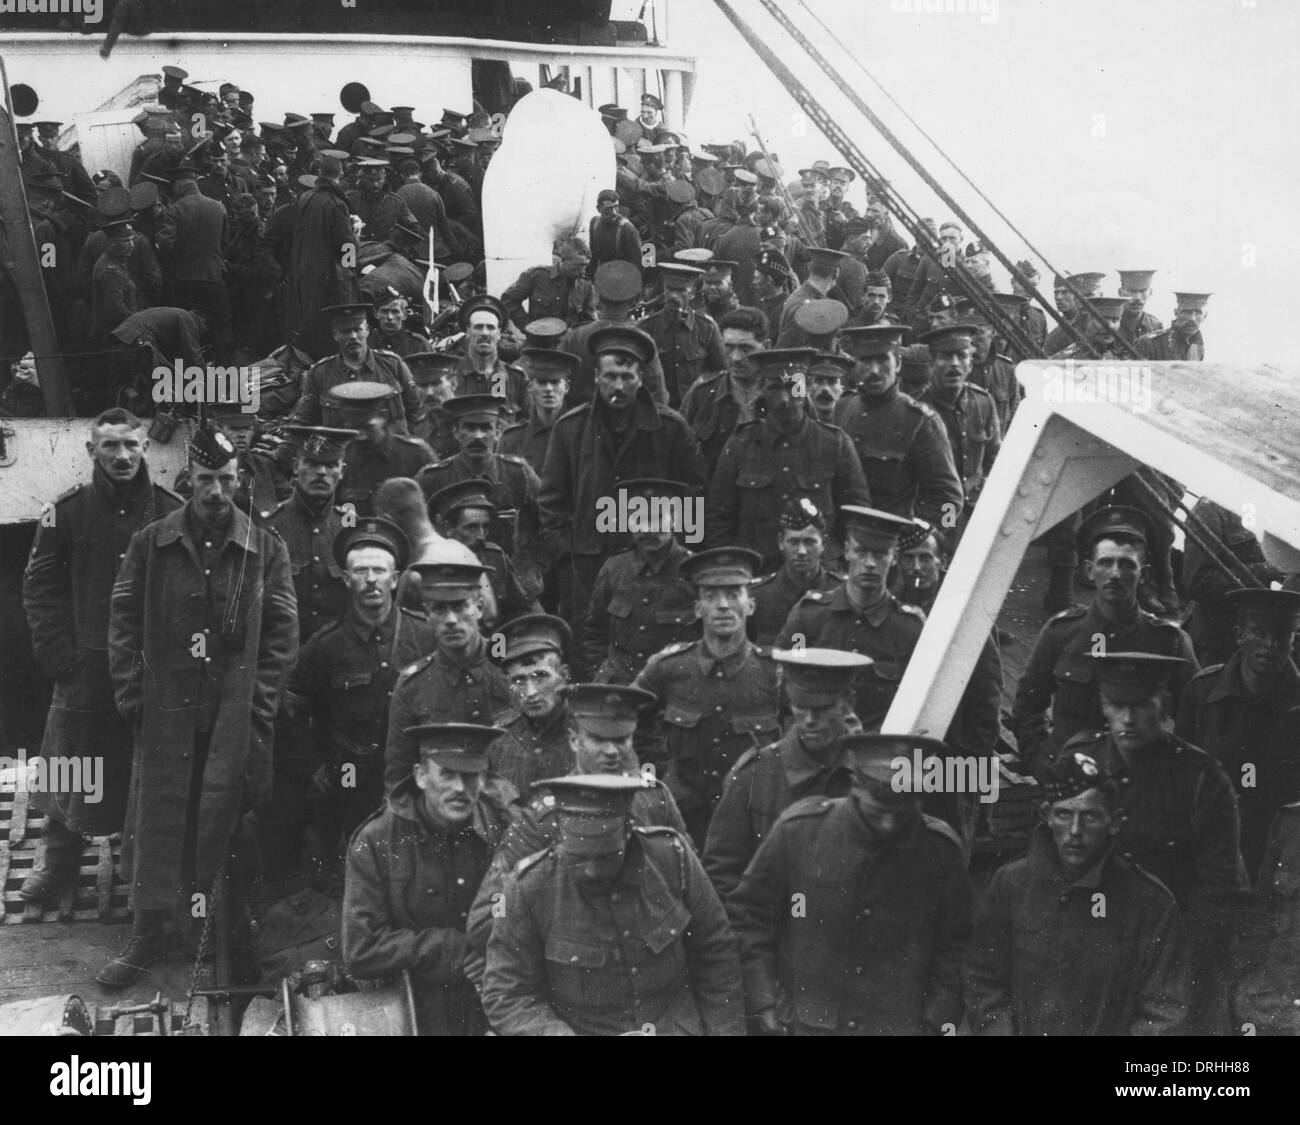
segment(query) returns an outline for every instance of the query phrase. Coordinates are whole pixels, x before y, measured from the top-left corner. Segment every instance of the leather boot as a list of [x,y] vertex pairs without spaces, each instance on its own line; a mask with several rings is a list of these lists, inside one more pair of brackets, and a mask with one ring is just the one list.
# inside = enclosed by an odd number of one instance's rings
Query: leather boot
[[63,891],[77,882],[82,844],[81,836],[47,815],[42,833],[45,844],[43,864],[28,874],[19,891],[20,898],[30,902],[43,901]]
[[166,945],[164,924],[169,912],[154,910],[136,910],[130,938],[124,951],[107,964],[96,977],[99,984],[108,989],[124,988],[134,982],[144,970],[164,957],[166,952]]
[[1074,603],[1073,594],[1074,566],[1052,566],[1050,574],[1049,585],[1043,600],[1043,608],[1049,612],[1056,613],[1068,608]]

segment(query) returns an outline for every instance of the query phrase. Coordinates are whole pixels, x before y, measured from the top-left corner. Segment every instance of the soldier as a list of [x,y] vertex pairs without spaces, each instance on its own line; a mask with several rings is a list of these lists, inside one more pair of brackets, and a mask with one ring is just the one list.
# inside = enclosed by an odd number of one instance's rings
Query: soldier
[[584,613],[602,561],[630,543],[627,534],[602,532],[600,518],[615,495],[619,479],[648,477],[680,480],[692,494],[698,494],[705,485],[704,465],[696,439],[679,414],[654,402],[643,386],[644,371],[654,354],[654,340],[631,325],[612,325],[593,334],[589,345],[597,359],[596,398],[564,414],[555,425],[542,478],[541,507],[543,539],[558,571],[562,603],[571,620]]
[[965,324],[932,330],[918,338],[920,342],[929,346],[933,359],[933,373],[930,391],[924,400],[935,409],[945,426],[958,475],[962,482],[965,498],[963,517],[952,529],[954,543],[958,541],[1000,448],[1002,437],[997,404],[989,391],[968,381],[972,371],[974,331]]
[[1175,293],[1175,309],[1171,328],[1138,338],[1134,347],[1142,358],[1157,361],[1179,360],[1184,361],[1201,361],[1206,357],[1201,327],[1206,315],[1205,308],[1212,293]]
[[509,687],[503,672],[490,660],[489,644],[479,630],[484,608],[479,582],[486,569],[480,565],[441,563],[435,554],[427,554],[413,561],[409,569],[420,577],[427,617],[435,630],[436,649],[402,669],[390,704],[383,787],[387,790],[408,775],[418,756],[416,740],[408,734],[408,728],[424,722],[492,722],[510,706]]
[[839,300],[848,311],[848,303],[836,285],[840,264],[848,256],[841,252],[814,246],[809,249],[809,270],[807,279],[788,297],[783,306],[776,341],[777,348],[803,347],[807,345],[807,335],[795,324],[794,315],[802,305],[813,300]]
[[761,391],[757,367],[750,358],[767,347],[770,336],[767,318],[758,308],[740,308],[726,314],[719,323],[726,360],[726,370],[700,377],[682,398],[680,411],[699,441],[708,471],[711,477],[724,446],[740,425],[757,420],[758,401]]
[[524,420],[503,429],[497,449],[500,454],[521,459],[539,476],[544,466],[547,447],[555,423],[572,405],[568,399],[569,391],[581,361],[576,354],[552,348],[529,347],[522,350],[520,358],[526,373],[528,404]]
[[402,532],[387,520],[371,516],[339,534],[332,553],[346,578],[349,597],[346,609],[316,633],[302,648],[285,687],[285,713],[296,724],[293,732],[301,744],[313,747],[320,765],[313,787],[314,820],[329,863],[337,859],[347,838],[381,804],[388,708],[400,669],[434,649],[434,628],[421,615],[395,605],[394,594],[409,557],[409,546]]
[[887,579],[895,558],[899,535],[912,529],[912,522],[875,509],[851,506],[842,509],[841,518],[847,536],[844,557],[847,573],[842,585],[828,593],[810,591],[797,603],[778,636],[777,647],[787,649],[808,645],[837,648],[870,656],[873,663],[857,676],[855,711],[865,730],[879,730],[925,622],[924,614],[914,607],[900,602],[888,591]]
[[852,789],[847,797],[808,797],[787,809],[764,840],[726,905],[741,945],[747,1008],[763,1034],[826,1035],[953,1035],[962,1013],[960,966],[971,925],[971,894],[960,844],[946,825],[921,813],[919,796],[897,786],[896,758],[943,751],[942,742],[917,736],[858,734],[841,742],[852,766]]
[[493,487],[489,480],[469,478],[438,490],[428,500],[429,511],[437,530],[448,538],[464,544],[487,570],[497,608],[497,615],[484,621],[484,628],[492,628],[522,614],[540,612],[540,607],[524,590],[510,557],[497,543],[489,541],[488,536],[498,508],[489,497]]
[[1162,331],[1164,326],[1159,319],[1144,311],[1151,291],[1151,282],[1156,270],[1119,270],[1118,296],[1126,299],[1127,305],[1123,313],[1119,331],[1124,340],[1131,348],[1140,337]]
[[80,484],[59,496],[39,523],[23,581],[23,603],[31,631],[33,654],[54,688],[40,753],[52,766],[61,759],[99,764],[101,788],[97,795],[82,791],[36,791],[31,804],[45,814],[43,859],[24,880],[19,893],[26,902],[41,902],[76,884],[83,835],[107,835],[121,830],[130,782],[132,728],[116,713],[108,655],[109,601],[114,579],[132,536],[138,529],[182,506],[180,498],[150,480],[146,458],[149,442],[144,423],[119,407],[99,415],[91,425],[86,447],[93,467],[90,485]]
[[[585,276],[590,262],[590,251],[584,239],[570,235],[556,244],[552,266],[538,266],[525,270],[516,281],[501,294],[501,301],[511,321],[521,332],[530,320],[552,316],[562,319],[571,327],[595,319],[595,298],[591,281]],[[527,301],[528,311],[523,310]]]
[[347,509],[333,503],[342,477],[344,449],[358,431],[321,427],[291,426],[285,428],[300,440],[296,457],[292,496],[276,506],[263,521],[281,537],[288,550],[299,614],[299,640],[304,643],[321,625],[342,613],[348,602],[345,571],[334,559],[333,544],[343,527]]
[[759,552],[764,567],[778,563],[779,514],[785,505],[808,497],[828,516],[846,505],[868,505],[872,500],[858,457],[843,431],[812,418],[804,407],[808,368],[816,354],[812,349],[780,349],[753,353],[748,360],[759,369],[760,400],[767,416],[740,427],[724,447],[711,481],[705,516],[705,546],[737,544]]
[[1085,339],[1083,343],[1072,343],[1052,355],[1052,359],[1090,359],[1095,357],[1106,360],[1122,359],[1114,338],[1119,329],[1123,313],[1128,306],[1124,298],[1093,297],[1086,302],[1093,315],[1081,314],[1076,324]]
[[563,691],[569,679],[564,656],[572,641],[571,630],[561,618],[537,613],[518,617],[502,626],[498,635],[505,644],[499,661],[509,683],[514,710],[500,720],[505,732],[487,748],[491,771],[508,782],[518,793],[526,795],[535,780],[567,773],[571,762],[569,738],[569,705]]
[[[123,988],[165,953],[164,922],[180,895],[211,894],[218,874],[226,867],[242,808],[263,804],[270,794],[272,732],[280,687],[296,652],[297,616],[287,551],[275,534],[257,527],[232,503],[237,477],[235,448],[224,435],[201,428],[191,442],[188,457],[195,493],[184,507],[144,527],[133,537],[114,585],[109,630],[109,659],[119,713],[135,726],[135,751],[122,851],[123,872],[131,889],[135,920],[126,949],[96,977],[107,988]],[[232,929],[239,916],[238,898],[221,897],[228,910],[217,922]],[[242,978],[252,967],[241,963],[234,974]],[[249,949],[246,934],[235,956]]]
[[[1011,357],[995,349],[1005,343],[995,332],[987,316],[967,300],[957,304],[957,318],[974,328],[971,344],[973,353],[968,382],[985,390],[992,396],[996,407],[1001,434],[1005,435],[1022,397],[1023,393],[1015,374],[1015,364]],[[990,294],[994,300],[1005,308],[1012,295]],[[1014,317],[1015,313],[1007,309],[1008,314]]]
[[1048,332],[1046,312],[1033,303],[1032,287],[1036,287],[1040,277],[1038,269],[1029,260],[1021,260],[1014,263],[1019,274],[1013,273],[1010,280],[1012,295],[1021,298],[1017,310],[1016,321],[1028,337],[1035,350],[1036,357],[1046,355],[1045,345]]
[[649,514],[631,529],[632,548],[606,560],[598,573],[581,630],[586,670],[597,683],[630,684],[649,658],[671,644],[693,639],[697,635],[693,590],[679,570],[690,554],[676,539],[684,529],[676,515],[686,491],[680,482],[640,477],[618,483],[630,502],[644,500]]
[[[725,315],[741,307],[741,303],[733,286],[733,272],[739,268],[738,262],[714,258],[701,263],[703,271],[700,280],[700,292],[698,300],[691,306],[698,311],[702,311],[719,324]],[[756,238],[750,260],[759,252]],[[738,226],[729,234],[734,234],[743,228]]]
[[802,498],[783,507],[779,522],[779,547],[782,563],[778,569],[756,580],[751,588],[755,609],[751,619],[754,636],[758,644],[768,646],[773,644],[796,603],[809,591],[832,592],[842,580],[824,567],[822,562],[829,533],[826,521],[820,510],[810,499]]
[[385,383],[349,382],[337,385],[327,392],[322,406],[327,425],[356,429],[360,436],[349,443],[344,452],[344,475],[337,494],[342,505],[350,505],[358,515],[372,515],[373,493],[380,483],[396,477],[415,477],[420,470],[434,460],[432,452],[423,441],[395,431],[394,417],[401,408],[395,389]]
[[1081,751],[1094,757],[1105,774],[1119,782],[1121,827],[1115,846],[1122,856],[1150,871],[1173,893],[1187,923],[1191,945],[1192,988],[1189,1030],[1196,1034],[1226,1033],[1225,979],[1235,917],[1241,910],[1241,893],[1249,884],[1239,846],[1239,815],[1232,785],[1222,766],[1209,755],[1163,729],[1171,713],[1169,681],[1186,670],[1177,656],[1113,651],[1090,657],[1099,687],[1104,729],[1083,731],[1066,742],[1059,755]]
[[1079,751],[1062,757],[1052,768],[1027,857],[1009,863],[996,871],[977,916],[963,974],[971,1025],[976,1035],[1076,1035],[1097,1036],[1177,1034],[1184,1022],[1188,999],[1188,951],[1185,927],[1173,895],[1157,878],[1116,853],[1115,840],[1121,831],[1119,787],[1089,754]]
[[660,310],[637,322],[637,326],[652,338],[663,370],[670,405],[676,408],[692,385],[700,378],[724,371],[727,365],[720,331],[716,322],[706,314],[690,308],[696,285],[704,271],[692,266],[669,262],[659,264],[658,271],[663,290],[663,302]]
[[720,902],[686,840],[673,829],[630,824],[633,794],[646,785],[642,780],[608,775],[577,776],[550,781],[560,813],[558,842],[518,865],[505,884],[498,917],[488,940],[482,1003],[494,1030],[503,1035],[574,1034],[741,1035],[742,997],[736,947]]
[[[1055,278],[1054,297],[1059,314],[1077,331],[1082,334],[1091,320],[1080,308],[1075,290],[1086,300],[1096,296],[1105,277],[1104,273],[1089,272],[1069,275],[1068,280],[1060,275]],[[1053,356],[1072,343],[1072,336],[1059,324],[1048,333],[1043,349],[1046,355]],[[1072,284],[1076,290],[1068,288]]]
[[779,334],[782,314],[795,276],[788,262],[780,251],[769,247],[762,250],[755,262],[753,285],[755,306],[761,309],[767,319],[768,327],[766,335],[769,340],[775,340]]
[[456,370],[461,358],[451,353],[428,351],[411,353],[404,357],[419,393],[422,413],[421,420],[411,428],[411,435],[425,442],[439,460],[456,455],[459,447],[452,432],[452,418],[445,409],[446,402],[456,395]]
[[[472,946],[485,952],[494,916],[498,916],[504,883],[520,862],[554,844],[559,833],[557,801],[549,786],[549,778],[569,774],[608,774],[639,778],[644,787],[633,793],[630,816],[636,824],[668,826],[685,836],[686,828],[669,789],[640,768],[633,744],[640,717],[656,702],[650,693],[620,685],[567,684],[558,653],[544,651],[517,658],[520,662],[531,661],[535,678],[542,667],[551,666],[555,672],[544,692],[548,697],[556,686],[553,718],[547,722],[547,747],[539,759],[535,745],[531,752],[523,743],[506,736],[497,740],[489,751],[492,762],[510,766],[519,762],[518,752],[529,753],[537,766],[553,760],[556,764],[553,775],[537,774],[530,766],[522,771],[534,778],[519,815],[499,847],[470,912],[469,932]],[[535,693],[538,708],[543,691]]]
[[399,224],[411,228],[418,228],[418,223],[404,200],[387,189],[388,161],[364,155],[356,161],[358,172],[358,189],[347,193],[346,197],[352,214],[360,218],[362,222],[361,235],[367,242],[385,242]]
[[513,816],[505,794],[487,773],[486,744],[501,733],[496,728],[458,723],[421,724],[407,732],[419,745],[419,759],[413,771],[388,794],[384,806],[357,830],[348,849],[343,909],[343,957],[349,974],[359,980],[383,978],[408,969],[415,995],[417,1028],[420,1035],[484,1035],[487,1025],[474,982],[482,973],[482,957],[468,947],[466,931],[469,909],[495,849]]
[[737,547],[701,551],[682,562],[682,577],[695,588],[695,611],[703,633],[698,641],[670,645],[652,657],[632,685],[653,693],[660,703],[662,718],[659,734],[663,741],[667,783],[683,813],[691,838],[702,849],[708,824],[722,791],[723,780],[737,759],[746,751],[776,738],[780,730],[777,676],[768,651],[750,642],[746,635],[746,623],[754,608],[748,589],[759,561],[757,553]]
[[591,249],[590,269],[594,272],[607,261],[623,261],[639,268],[641,260],[641,239],[633,224],[619,212],[620,199],[616,190],[604,189],[599,192],[596,202],[597,214],[593,217],[589,226],[589,238]]
[[432,344],[426,335],[410,331],[405,326],[409,312],[409,305],[405,296],[389,285],[374,301],[374,314],[377,326],[372,346],[376,348],[389,351],[405,359],[416,353],[427,353]]
[[874,507],[907,519],[914,515],[936,526],[952,526],[963,510],[964,496],[943,422],[931,407],[917,402],[898,389],[902,327],[848,328],[841,333],[841,345],[854,360],[858,389],[856,395],[843,397],[837,407],[838,423],[853,443],[860,460]]
[[1101,509],[1085,520],[1078,537],[1079,554],[1087,559],[1087,571],[1097,587],[1093,606],[1072,606],[1049,619],[1036,641],[1016,691],[1010,724],[1023,762],[1036,771],[1045,761],[1047,749],[1059,750],[1076,732],[1099,729],[1103,723],[1094,665],[1088,654],[1099,651],[1140,651],[1185,659],[1174,679],[1175,699],[1198,669],[1189,639],[1181,629],[1138,608],[1137,588],[1146,571],[1146,551],[1152,532],[1144,515],[1135,509],[1115,506]]
[[760,748],[751,748],[738,758],[724,781],[721,797],[710,822],[702,856],[705,868],[724,904],[782,811],[807,796],[845,796],[849,790],[850,772],[840,741],[859,725],[853,713],[854,676],[871,665],[870,657],[833,649],[812,647],[795,651],[773,650],[771,656],[780,665],[782,689],[793,719],[780,738]]
[[394,353],[369,347],[369,330],[366,318],[369,306],[365,304],[336,305],[323,310],[329,315],[332,333],[340,352],[316,363],[303,374],[302,390],[291,419],[298,424],[317,425],[321,423],[321,403],[325,393],[347,382],[381,383],[393,388],[400,396],[395,424],[407,428],[419,419],[420,403],[419,396],[405,362]]
[[416,477],[426,497],[452,484],[471,479],[489,481],[489,496],[497,509],[490,538],[515,559],[530,597],[541,588],[539,532],[540,518],[538,503],[541,482],[533,468],[520,457],[497,452],[504,406],[502,399],[488,394],[461,395],[447,401],[444,407],[452,419],[452,432],[460,451],[448,459],[422,468]]
[[892,294],[892,286],[888,275],[882,271],[868,271],[864,279],[861,300],[847,322],[847,327],[869,327],[877,325],[898,323],[887,311],[891,302]]
[[1230,612],[1235,609],[1238,623],[1234,633],[1239,646],[1227,663],[1205,668],[1191,680],[1180,699],[1175,730],[1177,735],[1213,756],[1232,780],[1240,808],[1242,853],[1250,875],[1268,876],[1260,868],[1270,827],[1280,808],[1300,799],[1300,677],[1291,654],[1300,617],[1300,592],[1262,589],[1238,589],[1224,596]]
[[521,415],[526,407],[526,383],[524,371],[516,365],[503,363],[499,351],[503,331],[508,325],[506,310],[501,301],[487,294],[479,294],[462,303],[457,314],[459,325],[466,338],[466,350],[456,369],[456,396],[491,395],[505,402],[514,414]]

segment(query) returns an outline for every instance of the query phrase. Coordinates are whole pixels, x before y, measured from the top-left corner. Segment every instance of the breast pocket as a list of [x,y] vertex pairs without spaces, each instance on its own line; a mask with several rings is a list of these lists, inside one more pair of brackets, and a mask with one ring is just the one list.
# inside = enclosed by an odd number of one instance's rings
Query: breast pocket
[[683,937],[691,917],[684,905],[677,901],[663,916],[651,920],[643,933],[644,951],[636,956],[641,981],[639,988],[649,992],[673,989],[685,974],[685,951]]
[[780,729],[777,714],[773,713],[738,715],[733,716],[730,724],[733,734],[751,739],[754,745],[760,747],[775,741],[779,737]]
[[373,693],[371,689],[374,679],[373,671],[357,671],[336,672],[331,676],[332,708],[336,717],[344,723],[354,724],[367,722],[373,718]]
[[677,760],[693,756],[696,750],[698,730],[703,716],[703,709],[695,709],[670,702],[665,706],[663,715],[667,745],[672,759]]
[[872,496],[878,500],[884,497],[893,498],[905,491],[908,482],[905,455],[902,451],[887,448],[871,442],[859,441],[856,445]]
[[605,944],[590,938],[560,934],[548,937],[545,948],[549,989],[553,1005],[560,1009],[605,1003],[609,1000],[602,985],[603,970],[609,958],[609,950]]
[[1057,684],[1057,694],[1053,704],[1054,715],[1059,712],[1058,720],[1068,716],[1076,722],[1086,722],[1094,718],[1096,695],[1094,683],[1095,671],[1092,660],[1084,654],[1066,652],[1059,657],[1054,669],[1054,674]]
[[755,469],[742,469],[738,474],[736,484],[738,490],[739,510],[742,517],[752,518],[758,516],[763,509],[771,504],[771,495],[775,474],[770,471]]

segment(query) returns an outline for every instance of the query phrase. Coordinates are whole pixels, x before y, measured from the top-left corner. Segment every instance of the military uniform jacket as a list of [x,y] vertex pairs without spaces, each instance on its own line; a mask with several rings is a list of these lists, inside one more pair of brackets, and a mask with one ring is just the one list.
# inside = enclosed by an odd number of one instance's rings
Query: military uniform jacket
[[[764,841],[726,906],[741,946],[747,1001],[751,1015],[773,1008],[782,1022],[804,1033],[854,1035],[939,1035],[962,1018],[960,960],[971,929],[971,895],[960,845],[946,824],[921,816],[902,838],[882,845],[872,834],[852,798],[806,798],[787,809]],[[792,917],[796,894],[802,913]]]
[[631,536],[621,531],[604,532],[598,529],[598,504],[601,498],[615,498],[620,480],[644,477],[679,480],[686,485],[688,496],[701,494],[706,484],[703,460],[693,434],[678,413],[653,401],[643,387],[637,393],[635,406],[626,431],[619,437],[612,432],[603,400],[596,399],[562,415],[555,425],[547,454],[539,500],[543,535],[553,559],[562,559],[569,555],[606,557],[631,547]]
[[[471,947],[480,952],[485,951],[495,918],[499,916],[505,883],[520,863],[552,846],[559,838],[559,820],[555,797],[543,787],[521,801],[517,818],[503,838],[471,909],[468,930]],[[670,791],[661,782],[655,781],[645,789],[634,793],[631,808],[631,822],[644,826],[663,826],[679,832],[689,842],[681,815]],[[548,773],[539,773],[534,780],[567,775],[573,772],[573,754],[565,740],[566,760],[562,766]],[[635,769],[634,763],[627,772],[631,774]]]
[[[547,448],[554,425],[554,420],[547,422],[541,420],[530,411],[527,419],[509,426],[502,432],[497,448],[498,454],[518,458],[526,462],[539,477],[544,467]],[[444,456],[452,456],[458,448],[453,437],[451,451]],[[561,406],[560,414],[564,413],[567,407]]]
[[906,518],[914,516],[927,520],[934,526],[948,526],[943,516],[960,514],[965,499],[945,427],[932,408],[899,391],[896,386],[882,396],[844,395],[836,405],[836,423],[849,437],[859,457],[871,497],[870,506]]
[[[495,543],[483,540],[473,550],[480,563],[487,568],[487,575],[496,603],[496,617],[489,625],[496,627],[505,623],[518,616],[541,611],[539,604],[524,589],[518,572],[505,551]],[[540,573],[534,568],[532,572],[538,589],[542,588]]]
[[459,452],[448,459],[423,467],[416,476],[426,500],[441,489],[468,479],[485,479],[493,483],[489,497],[498,509],[488,538],[502,547],[515,559],[521,570],[537,570],[540,566],[540,514],[538,502],[542,482],[531,466],[521,458],[498,452],[491,457],[483,469],[474,468],[465,455]]
[[385,790],[390,788],[410,773],[418,757],[418,741],[405,733],[407,728],[424,723],[453,722],[493,725],[497,716],[510,709],[508,681],[502,671],[489,661],[487,643],[479,637],[465,660],[453,660],[439,648],[401,670],[390,706],[385,761]]
[[339,354],[319,360],[303,374],[301,392],[290,419],[296,424],[321,425],[321,401],[326,392],[343,383],[356,381],[377,382],[396,388],[400,394],[404,421],[409,423],[419,418],[420,398],[404,360],[393,352],[369,347],[359,369],[348,368]]
[[402,434],[389,432],[378,442],[360,439],[349,442],[344,453],[344,473],[336,497],[342,505],[352,505],[359,516],[373,515],[372,500],[375,489],[384,481],[399,477],[415,478],[425,466],[434,461],[433,453],[424,441]]
[[433,651],[435,642],[433,626],[419,614],[394,606],[386,620],[378,626],[365,622],[351,606],[341,615],[324,626],[303,645],[285,687],[285,706],[311,719],[320,756],[328,763],[353,763],[378,768],[383,762],[390,702],[400,669]]
[[727,370],[727,362],[720,329],[715,321],[705,313],[688,308],[674,321],[670,320],[663,310],[636,322],[636,326],[654,338],[671,403],[679,403],[696,380],[704,375]]
[[296,490],[292,496],[275,507],[265,521],[265,525],[277,533],[288,548],[294,587],[298,603],[300,640],[304,641],[312,636],[322,625],[343,613],[349,601],[345,570],[334,560],[333,543],[343,526],[344,509],[327,502],[319,511],[314,511]]
[[1023,393],[1015,374],[1015,366],[1011,358],[994,352],[983,363],[976,361],[972,366],[972,371],[968,383],[987,392],[994,399],[1001,435],[1005,436]]
[[1127,764],[1107,732],[1089,730],[1070,739],[1060,753],[1082,750],[1095,758],[1103,772],[1118,779],[1122,827],[1114,845],[1120,856],[1152,873],[1173,893],[1186,919],[1193,944],[1212,930],[1222,930],[1240,910],[1239,894],[1248,884],[1239,848],[1239,817],[1233,788],[1221,765],[1207,754],[1174,735],[1162,734],[1156,744],[1133,753]]
[[807,417],[795,433],[783,435],[767,420],[742,425],[724,446],[711,482],[705,512],[705,548],[740,545],[760,552],[765,567],[778,566],[781,510],[803,498],[813,501],[830,522],[842,505],[872,506],[875,494],[863,472],[863,466],[846,434],[837,427]]
[[1294,663],[1288,660],[1273,690],[1261,698],[1248,693],[1241,674],[1242,657],[1239,651],[1224,665],[1210,666],[1191,679],[1180,698],[1176,726],[1177,734],[1216,759],[1230,779],[1237,796],[1241,822],[1241,850],[1250,875],[1259,873],[1271,823],[1281,807],[1300,799],[1300,676]]
[[46,677],[57,681],[78,667],[87,651],[107,652],[110,600],[116,575],[134,533],[147,524],[179,508],[183,502],[178,496],[151,482],[146,462],[142,462],[135,480],[119,491],[97,466],[89,484],[79,484],[56,499],[47,519],[39,523],[24,576],[23,602],[31,632],[33,653]]
[[703,640],[671,646],[652,657],[633,685],[656,694],[662,709],[662,731],[668,764],[667,781],[679,804],[687,808],[708,808],[719,800],[726,775],[742,754],[780,736],[778,672],[769,651],[747,642],[742,651],[720,658],[712,657]]
[[710,478],[714,472],[723,449],[740,424],[757,420],[753,405],[745,408],[736,397],[729,372],[725,370],[699,378],[681,399],[680,412],[690,426],[700,444]]
[[[426,406],[424,416],[411,430],[411,435],[425,442],[431,449],[438,461],[449,458],[458,453],[459,447],[452,431],[452,420],[448,412],[442,406]],[[518,452],[513,449],[501,449],[502,452]],[[501,443],[504,445],[504,435]]]
[[[621,320],[600,319],[581,323],[569,329],[560,342],[559,349],[578,356],[581,362],[571,377],[565,403],[570,409],[591,400],[595,395],[595,374],[597,363],[588,346],[592,335],[602,328],[628,322]],[[669,405],[669,394],[660,357],[656,354],[648,365],[643,365],[642,381],[652,400],[665,406]]]
[[389,334],[376,332],[373,346],[393,353],[404,359],[410,355],[431,350],[432,344],[428,337],[400,327],[395,333]]
[[868,655],[875,662],[855,677],[856,698],[855,711],[866,731],[878,731],[884,719],[926,621],[923,612],[886,594],[876,606],[862,613],[850,601],[843,583],[829,593],[809,592],[795,607],[777,639],[777,648],[787,649],[799,644],[810,647],[829,647]]
[[391,192],[385,191],[372,195],[360,190],[346,193],[351,212],[363,220],[362,237],[369,241],[382,242],[387,240],[398,223],[418,230],[418,223],[403,198]]
[[805,594],[811,591],[826,593],[833,591],[843,581],[820,566],[807,585],[797,584],[784,565],[780,569],[758,579],[751,588],[751,595],[755,603],[755,611],[750,620],[755,640],[761,645],[773,645],[793,608]]
[[598,573],[582,628],[583,648],[595,682],[630,684],[651,656],[675,643],[692,640],[698,633],[694,608],[695,594],[693,587],[679,576],[679,567],[691,553],[675,541],[656,568],[637,550],[627,551],[606,560]]
[[[835,299],[841,295],[837,288],[832,288],[827,294],[808,281],[804,281],[785,300],[782,307],[778,333],[774,347],[782,349],[809,346],[810,337],[795,321],[796,312],[807,302],[828,299]],[[850,307],[847,300],[842,300],[846,308]]]
[[1160,332],[1165,328],[1160,320],[1144,310],[1135,317],[1127,308],[1121,320],[1120,333],[1125,340],[1132,344],[1141,337]]
[[[1094,606],[1074,606],[1051,617],[1038,636],[1017,688],[1010,721],[1022,759],[1039,775],[1043,761],[1037,756],[1048,746],[1056,750],[1078,732],[1105,727],[1097,684],[1095,663],[1088,654],[1098,650],[1113,653],[1135,651],[1185,658],[1190,662],[1173,674],[1171,689],[1175,706],[1185,685],[1199,669],[1189,639],[1181,629],[1139,609],[1131,623],[1108,622]],[[1050,703],[1051,720],[1046,715]]]
[[1205,357],[1204,343],[1199,328],[1188,341],[1178,336],[1174,329],[1170,328],[1141,337],[1135,342],[1135,349],[1142,358],[1154,361],[1202,361]]
[[[592,281],[585,277],[568,278],[555,266],[536,266],[524,271],[515,282],[501,294],[501,299],[512,322],[522,331],[530,320],[553,317],[564,320],[570,327],[581,322],[595,320],[595,295]],[[524,308],[525,300],[528,304],[528,312]]]
[[831,747],[824,761],[812,758],[803,747],[796,729],[787,730],[778,741],[745,752],[733,766],[724,783],[722,796],[710,822],[702,859],[706,871],[724,904],[739,883],[744,871],[782,813],[797,801],[814,796],[844,797],[848,794],[852,779],[849,759],[837,747]]
[[349,973],[359,979],[385,978],[409,969],[416,998],[418,1031],[422,1035],[483,1035],[488,1027],[474,986],[464,973],[468,911],[495,848],[514,816],[503,794],[488,786],[480,795],[471,824],[453,833],[434,829],[417,811],[424,796],[410,777],[390,792],[385,806],[357,829],[348,848],[343,910],[343,957]]
[[[562,776],[572,771],[573,757],[568,735],[569,712],[567,704],[562,698],[551,713],[539,724],[535,724],[523,713],[512,711],[498,721],[506,733],[494,740],[487,749],[491,772],[509,782],[520,794],[527,794],[533,782],[539,779]],[[540,848],[534,848],[515,857],[521,859]]]
[[632,830],[624,862],[611,891],[595,893],[581,889],[573,862],[554,847],[521,864],[505,884],[501,907],[488,942],[482,1003],[494,1030],[503,1035],[615,1035],[634,1031],[662,1035],[743,1035],[743,996],[735,941],[719,900],[685,838],[671,829],[637,827]]
[[1188,1002],[1188,943],[1181,915],[1170,891],[1148,873],[1112,852],[1075,880],[1061,866],[1050,829],[1040,824],[1033,833],[1028,856],[1001,867],[994,875],[979,909],[963,975],[972,1030],[981,1035],[1145,1036],[1175,1034],[1182,1025]]
[[476,370],[468,356],[461,356],[454,373],[457,396],[487,394],[506,401],[511,408],[513,417],[519,418],[527,414],[527,377],[522,368],[515,364],[509,364],[497,358],[491,370],[485,373]]
[[922,401],[933,408],[943,422],[968,504],[975,503],[1000,448],[1002,436],[998,410],[993,396],[980,386],[968,382],[962,388],[954,401],[950,402],[937,395],[932,386]]

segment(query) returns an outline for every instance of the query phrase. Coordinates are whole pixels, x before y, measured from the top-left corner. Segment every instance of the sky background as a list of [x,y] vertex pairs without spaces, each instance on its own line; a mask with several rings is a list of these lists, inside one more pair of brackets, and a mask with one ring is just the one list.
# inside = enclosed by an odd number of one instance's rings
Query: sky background
[[[781,0],[783,8],[890,127],[1014,261],[1029,252],[852,62],[857,58],[1051,261],[1069,272],[1106,271],[1103,293],[1114,294],[1118,268],[1158,268],[1148,309],[1168,324],[1175,289],[1214,291],[1204,331],[1211,360],[1288,361],[1300,253],[1300,85],[1296,73],[1300,2],[1280,0],[998,0],[995,20],[973,12],[906,12],[906,0],[806,0],[834,34],[823,33],[796,0]],[[673,2],[660,31],[668,46],[698,55],[699,77],[686,129],[694,142],[746,137],[751,112],[787,171],[835,154],[711,0]],[[915,209],[943,221],[950,212],[787,38],[755,0],[732,0],[736,8],[817,96]],[[641,0],[615,0],[613,16],[635,15]],[[861,204],[861,184],[849,196]]]

